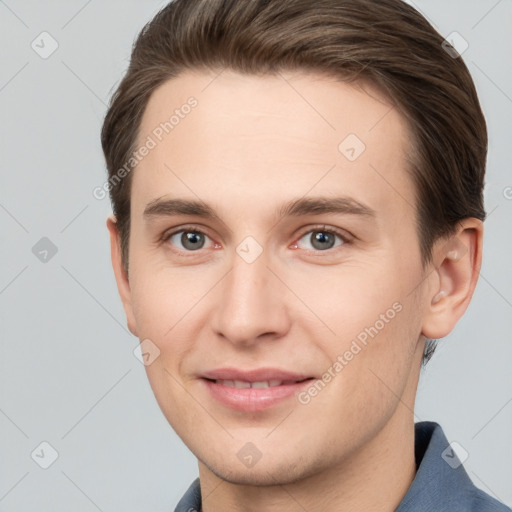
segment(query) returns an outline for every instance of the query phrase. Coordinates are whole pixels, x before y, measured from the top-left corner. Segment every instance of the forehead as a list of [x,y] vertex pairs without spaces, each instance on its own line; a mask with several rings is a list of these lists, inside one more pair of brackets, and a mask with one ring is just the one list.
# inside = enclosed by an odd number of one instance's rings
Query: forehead
[[395,196],[411,205],[414,195],[406,168],[405,151],[409,143],[406,121],[377,90],[367,84],[363,86],[349,84],[324,75],[309,73],[281,73],[274,75],[244,75],[225,70],[220,73],[189,71],[163,84],[151,95],[139,129],[139,146],[151,139],[155,145],[138,165],[133,175],[133,189],[142,203],[172,193],[204,196],[216,192],[217,197],[230,197],[234,203],[238,194],[241,206],[250,196],[260,199],[263,192],[268,201],[304,195],[314,187],[316,192],[342,191],[348,194],[360,193],[378,209]]

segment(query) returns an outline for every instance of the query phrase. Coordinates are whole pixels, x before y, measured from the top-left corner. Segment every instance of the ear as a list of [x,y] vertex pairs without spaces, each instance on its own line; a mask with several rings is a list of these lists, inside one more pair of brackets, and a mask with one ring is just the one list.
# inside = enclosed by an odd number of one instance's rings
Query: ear
[[128,274],[122,263],[121,250],[121,241],[119,231],[117,225],[115,216],[112,215],[107,218],[107,227],[110,233],[111,255],[111,259],[118,290],[124,309],[126,315],[128,328],[132,334],[138,337],[136,326],[135,317],[133,311],[130,286],[129,281]]
[[473,295],[478,280],[482,258],[483,234],[483,222],[474,218],[463,219],[459,226],[458,231],[451,237],[438,242],[433,248],[433,261],[436,262],[434,270],[429,278],[428,294],[423,319],[422,334],[428,338],[439,339],[448,335],[466,310]]

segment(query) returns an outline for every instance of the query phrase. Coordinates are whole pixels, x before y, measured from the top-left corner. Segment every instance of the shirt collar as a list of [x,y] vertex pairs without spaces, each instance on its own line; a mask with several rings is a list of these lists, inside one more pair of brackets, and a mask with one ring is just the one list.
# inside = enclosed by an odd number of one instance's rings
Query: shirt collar
[[460,461],[457,455],[448,441],[440,425],[434,422],[420,422],[415,424],[415,453],[417,465],[417,473],[411,485],[396,511],[397,512],[412,512],[417,510],[442,512],[467,509],[464,505],[470,498],[470,491],[475,488]]

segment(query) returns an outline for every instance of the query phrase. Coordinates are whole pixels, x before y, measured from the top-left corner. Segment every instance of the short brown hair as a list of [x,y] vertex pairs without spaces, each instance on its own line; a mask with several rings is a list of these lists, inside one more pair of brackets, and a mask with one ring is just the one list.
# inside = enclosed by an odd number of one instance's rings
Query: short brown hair
[[[362,81],[377,87],[405,117],[410,129],[410,170],[415,184],[417,199],[417,223],[423,263],[429,263],[434,240],[452,234],[461,219],[472,217],[484,220],[483,189],[487,150],[487,128],[472,78],[464,62],[422,15],[401,0],[174,0],[161,10],[142,30],[134,44],[127,72],[113,96],[102,127],[101,140],[110,179],[127,163],[135,150],[142,117],[151,94],[161,85],[186,70],[210,70],[229,69],[246,74],[272,74],[282,71],[313,71],[349,81]],[[123,263],[127,271],[130,223],[131,172],[109,189],[113,210],[121,238]],[[427,344],[426,354],[432,354],[432,345]]]

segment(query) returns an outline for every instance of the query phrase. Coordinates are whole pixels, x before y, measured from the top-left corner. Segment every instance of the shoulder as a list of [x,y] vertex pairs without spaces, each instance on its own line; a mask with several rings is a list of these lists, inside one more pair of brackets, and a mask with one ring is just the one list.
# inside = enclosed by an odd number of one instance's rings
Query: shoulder
[[468,508],[468,512],[511,512],[512,509],[508,507],[488,494],[474,486],[472,496],[469,497],[468,504],[471,508]]
[[415,425],[415,453],[417,465],[417,473],[409,489],[396,512],[454,512],[512,512],[510,508],[475,486],[455,452],[453,445],[449,443],[440,425],[434,422],[420,422]]

